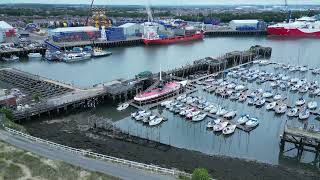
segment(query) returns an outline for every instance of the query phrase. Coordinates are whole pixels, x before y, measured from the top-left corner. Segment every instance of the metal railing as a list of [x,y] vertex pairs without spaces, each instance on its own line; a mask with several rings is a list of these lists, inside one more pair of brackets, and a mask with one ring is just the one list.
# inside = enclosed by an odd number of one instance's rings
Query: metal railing
[[154,165],[150,165],[133,161],[118,158],[101,154],[81,149],[74,148],[56,143],[39,138],[23,133],[7,127],[5,127],[5,130],[12,134],[20,136],[33,141],[47,145],[54,148],[64,150],[73,153],[100,159],[109,161],[109,162],[122,164],[127,166],[132,167],[139,169],[142,169],[154,172],[171,175],[174,176],[180,176],[191,177],[191,174],[182,171],[171,169],[164,168]]

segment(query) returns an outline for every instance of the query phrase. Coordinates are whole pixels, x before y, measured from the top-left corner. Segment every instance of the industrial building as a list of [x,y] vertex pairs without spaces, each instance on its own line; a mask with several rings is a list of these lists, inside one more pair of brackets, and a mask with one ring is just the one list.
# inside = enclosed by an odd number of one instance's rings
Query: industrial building
[[234,20],[230,21],[229,26],[232,30],[262,30],[266,28],[266,24],[265,22],[261,20],[250,19],[248,20]]
[[50,35],[52,36],[53,41],[58,42],[64,42],[69,41],[67,42],[74,41],[80,41],[95,40],[99,39],[101,37],[101,33],[99,29],[95,27],[89,26],[86,26],[82,27],[73,27],[57,28],[50,31]]
[[0,21],[0,43],[8,41],[8,39],[16,37],[16,29],[6,22],[4,21]]
[[143,26],[141,24],[133,23],[128,23],[124,24],[118,27],[120,27],[124,29],[124,34],[126,37],[137,36],[141,36],[143,32]]

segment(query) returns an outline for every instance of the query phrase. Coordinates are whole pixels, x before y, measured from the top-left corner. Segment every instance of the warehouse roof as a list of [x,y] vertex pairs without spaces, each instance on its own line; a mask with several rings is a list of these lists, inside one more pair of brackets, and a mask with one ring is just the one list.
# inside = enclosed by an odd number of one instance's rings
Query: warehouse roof
[[118,27],[120,27],[125,28],[130,27],[134,25],[136,25],[136,23],[126,23],[124,24]]
[[4,21],[0,21],[0,29],[13,29],[13,27],[11,25]]
[[249,19],[247,20],[233,20],[230,22],[237,23],[257,23],[260,21],[258,20]]
[[66,32],[64,33],[69,32],[77,32],[92,31],[98,31],[99,29],[92,26],[86,26],[82,27],[71,27],[57,28],[52,30],[51,32],[55,33]]

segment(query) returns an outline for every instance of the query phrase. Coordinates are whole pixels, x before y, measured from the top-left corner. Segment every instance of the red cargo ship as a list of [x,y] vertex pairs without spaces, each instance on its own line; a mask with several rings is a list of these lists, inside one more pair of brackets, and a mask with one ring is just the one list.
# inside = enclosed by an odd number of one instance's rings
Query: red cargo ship
[[320,37],[320,22],[315,19],[311,17],[303,17],[299,19],[298,19],[294,22],[285,23],[281,23],[269,26],[268,25],[267,31],[269,35],[282,36],[304,37]]
[[204,36],[203,32],[197,32],[197,33],[190,35],[181,36],[177,36],[169,38],[162,38],[156,37],[158,38],[154,38],[146,39],[148,38],[143,39],[143,41],[146,45],[161,44],[166,44],[182,42],[193,41],[197,40],[201,40],[205,37]]

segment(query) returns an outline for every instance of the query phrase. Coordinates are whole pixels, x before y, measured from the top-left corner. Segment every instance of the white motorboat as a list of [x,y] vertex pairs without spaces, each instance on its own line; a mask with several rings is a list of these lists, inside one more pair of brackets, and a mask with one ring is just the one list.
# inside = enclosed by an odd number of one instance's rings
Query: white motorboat
[[307,109],[302,110],[299,114],[299,119],[302,120],[308,119],[310,115],[310,111]]
[[316,101],[312,101],[307,104],[309,105],[307,105],[310,110],[316,109],[317,107],[317,102]]
[[273,97],[274,93],[273,95],[272,91],[267,91],[263,93],[262,96],[262,97],[266,98],[270,98]]
[[184,94],[177,97],[178,102],[179,101],[180,101],[188,96],[185,95],[187,94]]
[[287,110],[287,104],[283,103],[278,104],[275,108],[275,112],[278,114],[282,114],[286,112]]
[[245,124],[246,126],[251,128],[256,127],[259,123],[258,119],[256,118],[250,118]]
[[289,117],[293,117],[297,116],[299,111],[298,108],[293,108],[289,109],[289,111],[287,113],[287,114]]
[[9,56],[11,57],[2,57],[3,60],[9,62],[19,61],[19,57],[14,55]]
[[270,86],[273,88],[277,87],[279,84],[277,81],[274,81],[270,83]]
[[307,86],[303,85],[297,90],[301,93],[306,93],[309,89],[309,87]]
[[240,91],[245,89],[245,86],[243,85],[237,85],[235,88],[236,91]]
[[131,117],[134,118],[139,115],[147,112],[144,110],[142,110],[137,112],[131,113]]
[[227,119],[231,119],[235,117],[237,112],[238,111],[231,111],[227,113],[222,116]]
[[94,48],[92,52],[91,53],[92,57],[103,57],[112,55],[112,52],[101,50],[103,49]]
[[228,113],[228,111],[224,108],[220,108],[217,112],[216,114],[219,116],[222,116]]
[[265,104],[266,100],[263,98],[259,99],[255,102],[255,104],[258,108],[259,107],[263,106]]
[[161,117],[157,118],[156,118],[150,121],[149,122],[150,127],[151,126],[155,126],[159,124],[163,121],[163,118],[159,118]]
[[291,85],[290,91],[297,91],[300,87],[301,86],[297,84],[292,86]]
[[213,121],[215,123],[213,124],[217,124],[223,121],[222,120],[222,119],[218,118]]
[[118,112],[119,111],[122,111],[128,108],[129,106],[129,104],[128,103],[124,103],[120,105],[117,107]]
[[213,131],[218,132],[218,131],[222,131],[226,126],[227,128],[228,122],[220,122],[216,124],[213,126]]
[[232,89],[236,87],[237,85],[235,83],[231,83],[227,85],[227,89]]
[[228,126],[224,128],[222,132],[223,132],[224,135],[228,135],[234,133],[235,129],[236,129],[236,125],[228,125]]
[[299,78],[293,78],[289,80],[291,81],[289,82],[293,83],[297,83],[299,80]]
[[163,107],[167,106],[169,104],[173,102],[170,100],[162,102],[161,103],[160,105]]
[[275,101],[273,102],[271,102],[266,105],[266,109],[269,110],[270,110],[274,109],[277,104],[277,102]]
[[305,99],[301,98],[299,98],[295,103],[296,106],[301,106],[305,104]]
[[196,116],[201,113],[199,112],[201,111],[193,111],[186,115],[186,118],[191,119],[195,116]]
[[241,94],[238,100],[239,102],[243,102],[246,101],[247,97],[248,96],[244,93],[242,94]]
[[42,58],[42,55],[39,53],[29,53],[28,56],[29,59],[38,59]]
[[209,111],[216,105],[211,104],[209,105],[202,110],[209,112],[207,111]]
[[307,66],[300,66],[299,71],[304,72],[308,71],[308,70]]
[[67,53],[63,54],[62,60],[65,62],[69,63],[70,62],[75,62],[80,61],[87,60],[91,59],[91,55],[90,53],[82,52],[65,52]]
[[320,88],[316,88],[310,91],[310,95],[318,95],[320,92]]
[[276,101],[277,101],[282,99],[282,95],[280,94],[276,94],[273,99]]
[[143,120],[145,118],[150,116],[151,114],[151,112],[143,112],[145,113],[140,113],[134,118],[138,121]]
[[150,121],[156,118],[158,116],[154,115],[151,115],[149,118]]
[[247,115],[242,115],[237,121],[238,124],[243,124],[247,122],[249,120],[250,116],[246,114]]
[[209,113],[214,114],[216,114],[220,108],[217,104],[216,106],[212,107],[210,111],[209,112]]
[[193,123],[194,122],[198,122],[204,120],[207,115],[208,114],[202,113],[201,113],[193,117],[192,118]]

